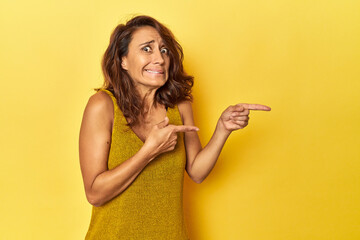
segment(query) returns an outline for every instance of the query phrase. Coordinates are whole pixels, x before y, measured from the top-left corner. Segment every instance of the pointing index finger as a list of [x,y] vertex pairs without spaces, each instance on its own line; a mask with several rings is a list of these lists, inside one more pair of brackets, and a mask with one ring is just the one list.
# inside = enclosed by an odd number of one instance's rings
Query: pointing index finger
[[173,131],[176,132],[184,132],[197,131],[200,129],[194,126],[182,125],[176,125],[174,126],[173,127]]
[[245,109],[252,110],[258,110],[267,111],[271,111],[271,108],[265,105],[257,104],[239,104],[237,105],[242,105]]

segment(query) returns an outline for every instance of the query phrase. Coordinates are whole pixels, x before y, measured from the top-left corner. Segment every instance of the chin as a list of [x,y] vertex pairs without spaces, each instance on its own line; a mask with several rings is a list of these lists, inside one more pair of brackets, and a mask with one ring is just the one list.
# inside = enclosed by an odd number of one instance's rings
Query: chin
[[166,84],[167,80],[158,80],[154,81],[155,80],[151,81],[154,83],[152,85],[154,86],[161,87]]

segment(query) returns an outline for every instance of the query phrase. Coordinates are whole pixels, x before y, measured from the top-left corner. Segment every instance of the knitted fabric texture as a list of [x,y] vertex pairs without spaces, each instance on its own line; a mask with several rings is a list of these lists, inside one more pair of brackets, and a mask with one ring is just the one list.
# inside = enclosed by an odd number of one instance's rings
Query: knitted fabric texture
[[[92,206],[92,211],[90,223],[85,240],[176,240],[185,240],[189,239],[185,223],[183,212],[183,185],[186,156],[184,144],[184,133],[178,133],[178,139],[175,149],[169,152],[163,153],[151,161],[125,190],[112,200],[99,207]],[[114,119],[108,163],[108,169],[111,170],[137,153],[144,144],[133,131],[130,127],[126,126],[126,120],[117,104],[115,97],[110,91],[102,89],[111,97],[114,107]],[[173,108],[168,108],[167,113],[169,120],[169,124],[179,125],[183,125],[177,105]]]

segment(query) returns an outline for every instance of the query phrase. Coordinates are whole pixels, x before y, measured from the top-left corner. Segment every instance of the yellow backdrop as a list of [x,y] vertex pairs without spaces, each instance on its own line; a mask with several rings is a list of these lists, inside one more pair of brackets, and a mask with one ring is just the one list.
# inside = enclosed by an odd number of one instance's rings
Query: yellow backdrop
[[103,79],[100,66],[100,61],[109,41],[110,34],[114,27],[137,14],[145,14],[155,17],[170,28],[184,48],[186,71],[195,76],[194,95],[195,120],[203,146],[207,143],[223,110],[229,105],[243,102],[264,104],[273,107],[271,112],[251,112],[249,126],[231,134],[214,169],[202,185],[194,184],[186,174],[184,194],[185,215],[191,238],[195,240],[300,240],[304,239],[325,240],[360,239],[360,112],[360,1],[352,0],[288,1],[284,0],[260,1],[229,0],[217,1],[202,0],[196,1],[94,1],[2,0],[0,4],[0,75],[2,91],[0,96],[1,118],[1,170],[0,239],[84,239],[90,220],[92,206],[86,201],[78,157],[78,137],[83,111],[88,99],[93,93],[92,88],[101,86]]

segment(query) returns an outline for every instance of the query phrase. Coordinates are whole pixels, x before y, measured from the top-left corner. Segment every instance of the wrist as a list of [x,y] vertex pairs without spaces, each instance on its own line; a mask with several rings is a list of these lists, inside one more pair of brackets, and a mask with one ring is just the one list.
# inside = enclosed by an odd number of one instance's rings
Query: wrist
[[226,138],[230,136],[228,135],[230,135],[232,131],[231,130],[227,130],[223,124],[222,123],[220,119],[217,124],[216,129],[215,131],[221,136]]
[[148,161],[149,162],[151,162],[157,155],[152,146],[151,146],[146,142],[145,142],[141,149],[140,150],[140,151],[143,155]]

